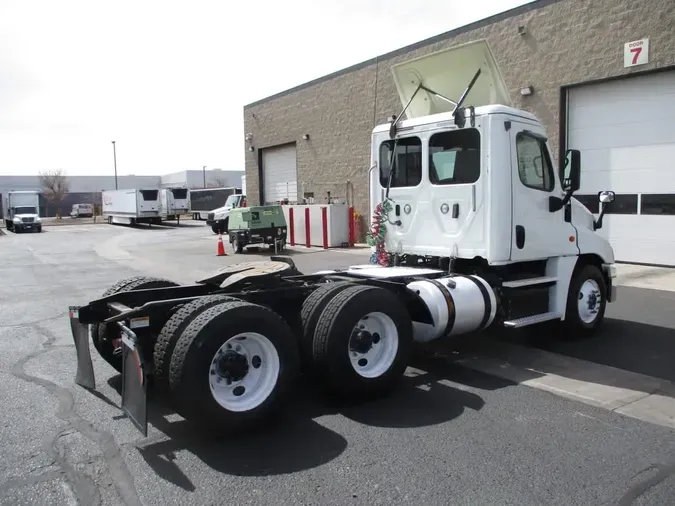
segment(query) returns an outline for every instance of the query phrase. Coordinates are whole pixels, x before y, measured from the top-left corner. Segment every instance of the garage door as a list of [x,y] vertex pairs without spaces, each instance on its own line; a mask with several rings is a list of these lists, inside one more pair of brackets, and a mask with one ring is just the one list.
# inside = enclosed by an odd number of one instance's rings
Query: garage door
[[297,176],[296,153],[296,146],[294,145],[263,149],[262,163],[263,167],[263,185],[264,199],[265,203],[274,203],[288,199],[289,202],[297,202]]
[[652,264],[675,265],[675,72],[663,72],[646,76],[638,76],[620,80],[569,89],[568,99],[568,125],[567,148],[581,150],[582,177],[579,198],[594,214],[598,211],[597,192],[604,190],[616,191],[616,200],[608,210],[600,234],[609,239],[614,249],[617,260]]

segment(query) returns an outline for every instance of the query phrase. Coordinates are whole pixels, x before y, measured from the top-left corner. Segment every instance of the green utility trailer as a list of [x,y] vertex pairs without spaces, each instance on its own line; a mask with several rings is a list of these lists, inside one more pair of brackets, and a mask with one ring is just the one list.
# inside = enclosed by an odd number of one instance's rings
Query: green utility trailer
[[282,207],[278,205],[267,205],[232,209],[230,214],[228,227],[229,241],[232,246],[234,253],[242,253],[245,247],[251,245],[267,245],[279,252],[285,248],[287,237],[287,225]]

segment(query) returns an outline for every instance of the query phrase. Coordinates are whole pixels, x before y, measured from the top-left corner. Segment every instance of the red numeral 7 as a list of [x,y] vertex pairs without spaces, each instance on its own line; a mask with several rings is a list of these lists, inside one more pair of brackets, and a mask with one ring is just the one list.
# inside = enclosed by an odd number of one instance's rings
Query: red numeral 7
[[634,53],[632,64],[636,64],[638,58],[642,50],[642,47],[631,48],[629,52]]

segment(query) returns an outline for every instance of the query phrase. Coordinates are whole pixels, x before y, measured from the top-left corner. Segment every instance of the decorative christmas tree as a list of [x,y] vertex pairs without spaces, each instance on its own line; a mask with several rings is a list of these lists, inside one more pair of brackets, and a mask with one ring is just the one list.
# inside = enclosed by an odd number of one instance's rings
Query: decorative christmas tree
[[388,213],[392,208],[392,203],[388,200],[377,205],[372,219],[371,226],[366,238],[366,241],[369,246],[377,248],[371,256],[370,261],[373,264],[378,264],[382,266],[389,266],[388,254],[385,247],[386,229],[386,224],[388,220]]

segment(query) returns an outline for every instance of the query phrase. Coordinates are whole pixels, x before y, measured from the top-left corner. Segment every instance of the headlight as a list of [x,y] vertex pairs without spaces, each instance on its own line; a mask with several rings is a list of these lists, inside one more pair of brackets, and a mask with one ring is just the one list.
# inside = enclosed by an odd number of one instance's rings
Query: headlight
[[13,220],[14,223],[22,223],[21,219],[20,218],[16,218],[16,216]]
[[41,218],[39,216],[35,218],[35,222],[39,222],[37,223],[41,222]]

